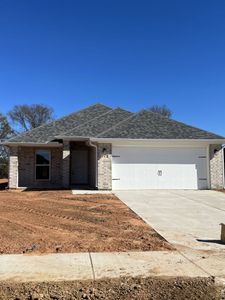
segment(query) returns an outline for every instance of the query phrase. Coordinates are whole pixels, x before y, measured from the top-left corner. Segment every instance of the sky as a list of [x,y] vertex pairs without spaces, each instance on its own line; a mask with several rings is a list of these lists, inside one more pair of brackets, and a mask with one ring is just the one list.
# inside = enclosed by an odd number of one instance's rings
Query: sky
[[51,105],[55,111],[55,117],[59,117],[98,102],[114,107],[121,107],[135,112],[153,105],[166,105],[172,110],[174,119],[220,134],[225,136],[225,0],[191,0],[103,0],[0,0],[0,112],[6,114],[14,105],[39,103]]

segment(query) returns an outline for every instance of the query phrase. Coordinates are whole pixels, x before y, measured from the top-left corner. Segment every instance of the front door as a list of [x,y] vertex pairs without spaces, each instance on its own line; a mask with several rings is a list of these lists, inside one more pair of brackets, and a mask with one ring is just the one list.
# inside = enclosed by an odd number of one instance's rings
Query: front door
[[88,149],[73,149],[71,155],[72,153],[71,160],[71,184],[74,185],[88,185]]

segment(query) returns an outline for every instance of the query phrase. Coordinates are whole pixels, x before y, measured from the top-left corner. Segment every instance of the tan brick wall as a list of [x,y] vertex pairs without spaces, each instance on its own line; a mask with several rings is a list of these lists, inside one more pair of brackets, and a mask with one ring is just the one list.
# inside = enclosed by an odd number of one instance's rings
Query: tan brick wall
[[11,188],[13,189],[18,187],[18,147],[14,146],[16,147],[10,147],[9,152],[10,153],[9,160],[9,188]]
[[19,147],[18,152],[18,161],[19,163],[18,167],[19,173],[18,179],[19,177],[19,187],[42,188],[48,188],[62,187],[62,148],[44,148],[51,151],[51,169],[50,173],[51,175],[49,181],[36,181],[35,176],[35,150],[43,148],[32,147]]
[[112,188],[112,146],[113,145],[109,144],[101,143],[103,144],[98,144],[98,149],[97,153],[98,161],[98,189],[103,190],[111,190]]
[[221,145],[210,145],[209,153],[210,159],[210,175],[211,185],[211,189],[223,189],[224,187],[224,170],[223,172],[224,165],[223,154],[223,150]]
[[64,141],[63,145],[62,154],[62,183],[65,188],[69,187],[70,183],[70,143],[68,141]]

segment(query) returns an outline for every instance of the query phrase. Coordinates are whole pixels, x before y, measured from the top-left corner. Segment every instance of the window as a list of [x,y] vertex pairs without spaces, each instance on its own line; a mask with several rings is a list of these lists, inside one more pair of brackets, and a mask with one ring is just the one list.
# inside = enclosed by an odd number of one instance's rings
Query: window
[[36,162],[35,166],[36,180],[49,180],[50,178],[50,161],[51,157],[50,152],[49,150],[37,150],[35,154],[35,162]]

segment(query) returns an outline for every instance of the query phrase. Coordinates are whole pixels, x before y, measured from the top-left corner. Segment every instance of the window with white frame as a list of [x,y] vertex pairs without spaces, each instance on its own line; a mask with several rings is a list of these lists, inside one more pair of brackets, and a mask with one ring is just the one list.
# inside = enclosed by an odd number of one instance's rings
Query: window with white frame
[[51,158],[51,154],[49,150],[36,150],[35,155],[35,168],[36,180],[49,180],[50,178],[50,168]]

